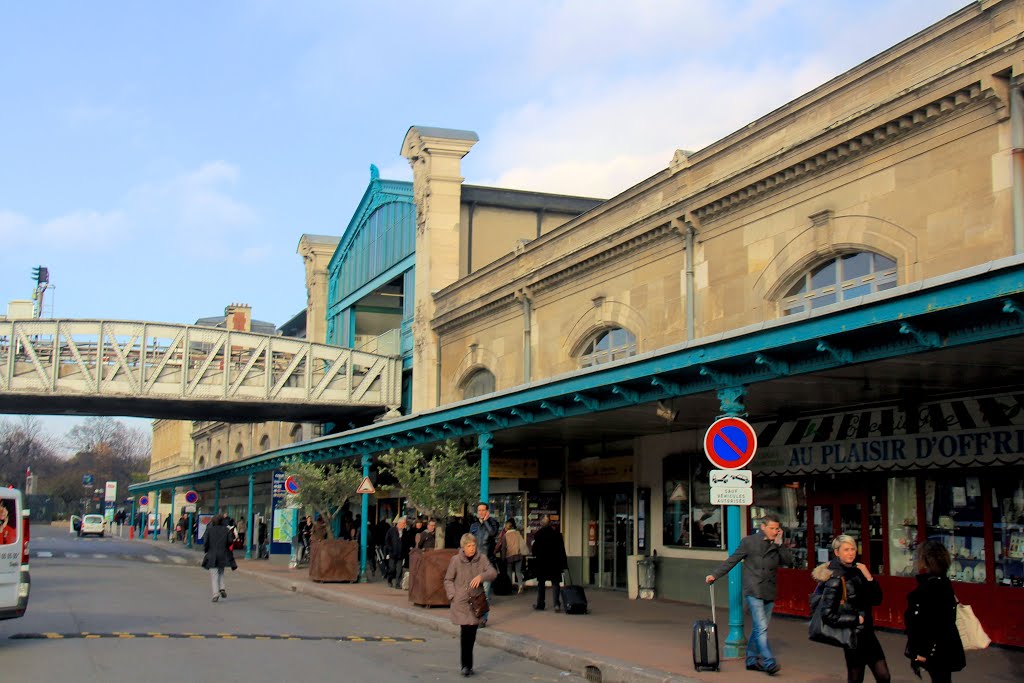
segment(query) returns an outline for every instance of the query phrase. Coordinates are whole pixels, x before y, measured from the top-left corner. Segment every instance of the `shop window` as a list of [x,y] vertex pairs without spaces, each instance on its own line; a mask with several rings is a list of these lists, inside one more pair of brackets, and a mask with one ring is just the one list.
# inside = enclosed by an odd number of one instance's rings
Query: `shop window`
[[949,575],[951,580],[969,583],[986,583],[983,510],[983,503],[980,479],[976,477],[960,477],[940,480],[925,480],[925,501],[926,532],[929,540],[938,540],[946,545],[953,560]]
[[993,550],[995,563],[994,578],[996,583],[1020,587],[1024,585],[1024,479],[1014,476],[996,485],[993,491],[993,501],[994,541]]
[[750,507],[752,529],[759,530],[759,522],[766,514],[773,513],[779,516],[783,532],[783,545],[791,550],[794,560],[794,568],[808,568],[807,531],[807,504],[806,485],[798,482],[762,481],[755,479],[753,496],[755,504]]
[[469,399],[489,394],[494,392],[496,388],[496,380],[494,374],[486,369],[477,369],[463,384],[463,399]]
[[783,316],[800,313],[841,301],[892,288],[897,285],[896,262],[880,254],[869,252],[856,252],[845,254],[817,265],[797,277],[786,293],[781,303]]
[[602,330],[595,335],[584,347],[579,357],[581,369],[626,358],[636,355],[637,351],[636,337],[629,331],[623,328],[616,327]]
[[913,478],[892,478],[887,480],[888,513],[889,574],[893,576],[912,576],[916,574],[913,557],[917,542],[918,521],[917,504],[917,481]]
[[721,549],[726,546],[724,507],[710,505],[710,488],[709,475],[711,467],[706,458],[679,454],[667,456],[663,461],[663,545],[672,547]]

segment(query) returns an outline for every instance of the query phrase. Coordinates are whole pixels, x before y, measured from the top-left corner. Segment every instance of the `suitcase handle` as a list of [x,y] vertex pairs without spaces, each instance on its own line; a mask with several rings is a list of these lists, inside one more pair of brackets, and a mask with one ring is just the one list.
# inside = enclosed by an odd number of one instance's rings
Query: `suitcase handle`
[[715,592],[714,585],[713,581],[710,585],[711,606],[712,616],[712,621],[717,625],[716,611],[715,598]]

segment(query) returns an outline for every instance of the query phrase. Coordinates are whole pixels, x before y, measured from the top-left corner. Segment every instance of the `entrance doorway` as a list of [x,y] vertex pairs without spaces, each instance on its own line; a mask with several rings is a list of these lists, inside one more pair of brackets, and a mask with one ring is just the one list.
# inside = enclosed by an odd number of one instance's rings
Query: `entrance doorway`
[[597,587],[623,590],[627,588],[627,556],[632,554],[634,531],[633,504],[633,490],[630,484],[598,487],[592,487],[584,498],[584,551],[583,566],[584,580],[590,585]]
[[817,563],[830,561],[834,556],[831,543],[835,537],[844,534],[856,539],[859,558],[873,574],[884,574],[884,543],[881,501],[875,496],[869,496],[867,492],[828,495],[827,499],[812,497],[809,501],[813,534],[809,536],[809,552]]

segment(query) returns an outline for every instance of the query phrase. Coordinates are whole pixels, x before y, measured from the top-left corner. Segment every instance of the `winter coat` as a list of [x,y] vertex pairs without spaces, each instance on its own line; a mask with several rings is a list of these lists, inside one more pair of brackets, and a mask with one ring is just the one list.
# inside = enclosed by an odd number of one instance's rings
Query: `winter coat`
[[214,525],[207,528],[204,538],[204,549],[205,553],[202,564],[203,569],[217,568],[222,569],[229,567],[234,570],[238,567],[230,550],[231,540],[228,527],[221,525]]
[[416,545],[416,549],[434,549],[436,544],[436,536],[434,532],[423,530],[419,535]]
[[494,557],[496,540],[500,530],[497,520],[492,516],[482,522],[478,520],[471,525],[469,533],[473,534],[477,538],[478,551],[488,557],[489,559]]
[[450,603],[450,618],[453,624],[471,626],[480,624],[480,619],[474,615],[470,607],[469,600],[471,592],[483,590],[482,584],[474,590],[470,586],[471,580],[479,574],[483,581],[493,581],[497,576],[497,571],[483,553],[479,552],[479,546],[472,558],[468,558],[461,549],[450,561],[444,579],[445,590]]
[[503,540],[503,557],[507,560],[515,560],[520,558],[524,554],[525,546],[523,538],[519,531],[515,529],[509,529],[504,533]]
[[[820,584],[819,588],[822,592],[822,618],[825,623],[836,628],[851,628],[859,631],[873,628],[872,608],[882,603],[882,593],[877,581],[868,581],[856,566],[847,566],[835,557],[831,562],[821,564],[813,570],[812,575]],[[843,583],[844,579],[846,586],[846,601],[843,605]],[[864,618],[862,626],[860,622],[860,616]]]
[[566,553],[562,536],[553,526],[543,526],[535,533],[532,547],[533,559],[530,563],[537,577],[559,577],[567,565]]
[[919,656],[926,657],[926,667],[930,670],[959,671],[966,667],[965,654],[956,624],[956,610],[957,600],[950,580],[945,576],[930,574],[918,574],[917,579],[918,585],[908,596],[908,606],[904,618],[908,638],[905,655],[912,660]]
[[724,576],[737,564],[742,560],[743,595],[758,598],[765,601],[774,601],[777,596],[777,584],[776,577],[777,569],[780,565],[793,566],[793,556],[790,550],[769,540],[759,531],[742,539],[735,552],[710,574],[717,580]]
[[[387,557],[396,560],[402,558],[403,548],[403,536],[402,531],[396,525],[388,529],[385,539],[384,547],[384,551]],[[408,534],[408,529],[406,529],[404,534]]]

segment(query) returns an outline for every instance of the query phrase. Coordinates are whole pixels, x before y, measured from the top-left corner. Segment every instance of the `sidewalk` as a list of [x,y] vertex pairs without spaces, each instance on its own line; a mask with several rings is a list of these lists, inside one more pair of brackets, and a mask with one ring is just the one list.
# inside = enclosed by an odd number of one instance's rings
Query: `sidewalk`
[[[591,614],[575,616],[553,613],[549,595],[547,612],[532,610],[536,589],[528,589],[520,596],[495,596],[488,628],[479,631],[478,641],[585,677],[589,666],[601,671],[598,679],[592,670],[589,679],[603,683],[671,681],[762,681],[768,678],[764,673],[745,671],[743,659],[723,661],[721,672],[693,672],[691,649],[692,625],[697,619],[709,617],[709,608],[676,602],[629,600],[623,592],[592,589],[587,591]],[[273,556],[271,560],[238,560],[239,570],[277,588],[308,594],[329,601],[376,611],[455,635],[445,608],[423,608],[410,605],[405,592],[392,589],[377,579],[365,584],[320,584],[309,581],[306,569],[289,570],[286,556]],[[820,683],[845,679],[845,664],[840,650],[807,641],[805,620],[780,617],[772,620],[770,633],[773,649],[784,670],[776,679]],[[992,647],[985,651],[968,653],[968,667],[960,678],[996,682],[1024,681],[1024,652]],[[908,683],[916,681],[903,654],[905,639],[901,634],[879,633],[895,682]],[[728,609],[717,612],[722,640],[728,629]],[[163,548],[182,548],[159,541]]]

